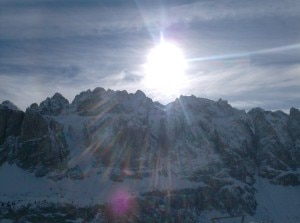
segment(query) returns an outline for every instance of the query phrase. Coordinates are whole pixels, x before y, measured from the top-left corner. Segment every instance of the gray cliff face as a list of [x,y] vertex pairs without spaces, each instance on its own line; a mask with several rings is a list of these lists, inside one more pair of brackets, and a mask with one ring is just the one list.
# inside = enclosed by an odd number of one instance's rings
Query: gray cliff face
[[299,116],[296,115],[299,110],[291,109],[290,116],[280,111],[276,112],[263,111],[262,109],[252,109],[249,113],[253,120],[255,128],[255,136],[254,134],[256,149],[256,160],[258,164],[258,174],[261,176],[271,180],[274,184],[293,185],[300,185],[300,178],[299,173],[295,172],[300,166],[300,151],[297,147],[297,142],[300,138],[296,135],[300,128],[299,123]]
[[[47,99],[39,105],[33,104],[25,112],[0,107],[0,166],[5,162],[15,163],[20,167],[30,170],[39,177],[60,169],[63,174],[58,177],[50,176],[55,180],[65,177],[79,180],[85,177],[81,170],[82,165],[75,156],[92,150],[91,155],[86,162],[94,168],[100,169],[111,168],[110,180],[120,182],[128,178],[143,179],[155,176],[169,177],[174,176],[185,181],[188,189],[189,183],[199,183],[198,187],[187,192],[201,200],[201,204],[194,201],[201,208],[213,208],[235,214],[245,212],[251,214],[255,213],[256,205],[254,182],[257,175],[267,179],[274,184],[287,185],[300,185],[300,111],[292,107],[289,115],[279,111],[275,112],[265,111],[259,108],[253,109],[247,113],[232,107],[225,100],[213,101],[192,96],[182,96],[166,106],[152,101],[143,92],[138,91],[134,94],[129,94],[125,91],[114,91],[97,88],[78,94],[70,105],[59,93]],[[174,194],[188,193],[177,190]]]
[[21,125],[24,115],[24,114],[22,111],[10,109],[9,107],[1,107],[0,105],[0,145],[10,136],[19,136],[20,134]]
[[0,107],[0,128],[1,132],[0,137],[0,165],[4,163],[4,162],[15,163],[20,167],[34,172],[38,176],[42,176],[55,169],[63,168],[66,164],[66,159],[68,152],[63,130],[63,125],[48,117],[43,115],[35,110],[29,109],[25,112]]
[[300,112],[299,110],[295,108],[291,108],[290,111],[290,115],[288,117],[288,123],[287,121],[288,129],[289,133],[293,140],[294,145],[296,146],[298,145],[299,147],[300,135],[300,127],[299,129],[300,123]]
[[4,148],[6,144],[16,144],[12,142],[11,142],[13,138],[20,136],[21,128],[22,121],[24,117],[24,113],[21,111],[17,110],[13,110],[8,107],[1,107],[0,105],[0,165],[7,161],[9,150]]
[[[206,99],[201,99],[193,97],[181,97],[168,107],[167,111],[168,122],[168,130],[171,134],[170,142],[175,142],[180,138],[182,143],[179,145],[175,143],[174,146],[180,155],[179,160],[187,160],[192,161],[193,166],[186,175],[190,181],[201,182],[206,184],[198,188],[197,192],[213,209],[226,210],[232,214],[244,212],[251,213],[255,210],[256,204],[253,185],[256,165],[253,158],[253,134],[251,128],[251,120],[245,112],[233,108],[225,101],[214,102]],[[181,150],[186,147],[188,152]],[[200,159],[204,163],[198,163]]]

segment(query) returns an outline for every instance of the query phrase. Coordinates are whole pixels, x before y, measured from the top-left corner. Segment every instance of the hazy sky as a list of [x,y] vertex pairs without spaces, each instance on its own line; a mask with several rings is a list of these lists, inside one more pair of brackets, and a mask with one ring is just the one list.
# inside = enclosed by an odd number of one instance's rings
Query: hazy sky
[[215,100],[222,98],[227,100],[235,107],[246,109],[257,106],[273,110],[281,109],[287,111],[291,106],[300,108],[300,0],[292,0],[150,0],[144,1],[132,0],[0,0],[0,101],[9,100],[24,109],[34,102],[39,102],[59,91],[71,102],[75,95],[90,88],[101,87],[132,92],[141,89],[150,97],[163,103],[167,103],[175,99],[176,95],[168,97],[145,87],[142,83],[144,76],[144,66],[150,49],[159,42],[162,33],[165,39],[176,43],[189,61],[186,72],[187,79],[177,96],[190,94]]

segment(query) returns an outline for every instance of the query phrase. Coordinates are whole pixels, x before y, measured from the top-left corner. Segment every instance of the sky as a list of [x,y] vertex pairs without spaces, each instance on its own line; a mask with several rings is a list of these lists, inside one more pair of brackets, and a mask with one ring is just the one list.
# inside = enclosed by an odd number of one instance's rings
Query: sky
[[[267,110],[282,110],[288,112],[291,107],[300,108],[300,0],[294,0],[142,0],[0,0],[0,101],[9,100],[24,110],[35,102],[39,103],[56,92],[60,92],[71,102],[76,94],[97,87],[116,90],[126,90],[131,93],[139,89],[145,92],[147,96],[164,104],[169,103],[181,95],[193,95],[214,100],[221,98],[228,101],[234,107],[248,110],[254,107],[261,107]],[[149,51],[159,43],[163,35],[165,41],[170,41],[180,48],[187,62],[185,73],[185,80],[177,91],[171,95],[163,94],[161,90],[147,87],[144,83],[145,65]]]

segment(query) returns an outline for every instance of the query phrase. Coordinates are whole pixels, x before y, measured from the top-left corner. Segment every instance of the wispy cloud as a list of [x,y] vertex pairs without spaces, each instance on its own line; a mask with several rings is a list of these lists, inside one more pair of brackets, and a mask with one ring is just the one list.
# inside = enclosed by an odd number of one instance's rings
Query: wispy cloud
[[34,102],[38,102],[58,91],[71,100],[80,91],[99,86],[115,89],[134,91],[140,88],[154,98],[166,103],[175,98],[160,97],[159,91],[153,92],[143,86],[143,65],[150,47],[159,39],[159,33],[163,31],[167,39],[171,39],[179,44],[187,58],[191,59],[187,73],[189,82],[183,84],[180,94],[195,95],[214,99],[223,98],[240,107],[247,108],[251,106],[264,104],[267,109],[285,109],[292,106],[299,106],[299,71],[300,2],[296,0],[261,0],[245,1],[229,0],[219,1],[215,0],[209,1],[178,0],[174,1],[113,1],[49,0],[45,1],[37,0],[0,0],[0,100],[11,100],[24,109]]
[[185,18],[185,21],[196,19],[205,20],[216,20],[229,18],[242,19],[273,16],[292,16],[299,17],[300,2],[296,0],[267,0],[261,1],[257,0],[249,1],[223,0],[225,1],[211,0],[213,1],[199,1],[189,4],[172,8],[171,9],[172,15],[179,15],[179,18]]
[[287,110],[292,105],[299,106],[300,102],[299,93],[300,95],[300,75],[299,77],[300,68],[299,64],[291,66],[279,66],[275,65],[271,66],[257,66],[250,64],[244,63],[225,68],[221,66],[212,68],[206,68],[206,71],[192,77],[186,87],[186,93],[190,92],[190,93],[204,97],[215,99],[221,98],[229,100],[232,105],[248,109],[252,107],[259,106],[263,107],[266,109],[282,109]]

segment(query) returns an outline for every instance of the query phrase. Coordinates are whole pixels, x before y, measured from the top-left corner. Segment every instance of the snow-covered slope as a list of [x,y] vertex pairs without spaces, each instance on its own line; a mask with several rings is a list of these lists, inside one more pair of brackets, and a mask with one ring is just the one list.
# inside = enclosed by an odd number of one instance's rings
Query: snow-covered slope
[[[135,208],[122,214],[128,219],[145,219],[151,215],[150,221],[157,218],[170,220],[165,215],[176,216],[180,219],[189,219],[194,222],[222,215],[238,215],[245,214],[251,221],[295,222],[299,221],[298,211],[299,201],[292,198],[300,195],[300,111],[292,107],[290,115],[280,112],[265,111],[259,108],[253,109],[249,113],[233,108],[225,100],[213,101],[192,96],[182,96],[168,105],[162,105],[153,101],[140,91],[130,95],[125,91],[115,91],[98,88],[78,94],[71,104],[58,93],[38,105],[33,103],[25,113],[7,106],[0,108],[0,199],[6,212],[8,202],[15,204],[14,208],[19,208],[29,204],[36,204],[35,209],[39,209],[43,202],[49,204],[71,204],[78,207],[104,204],[102,219],[116,215],[114,203],[117,195],[117,203],[134,200]],[[277,209],[282,209],[283,214],[278,214]],[[113,220],[120,221],[120,215]]]

